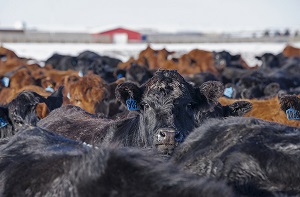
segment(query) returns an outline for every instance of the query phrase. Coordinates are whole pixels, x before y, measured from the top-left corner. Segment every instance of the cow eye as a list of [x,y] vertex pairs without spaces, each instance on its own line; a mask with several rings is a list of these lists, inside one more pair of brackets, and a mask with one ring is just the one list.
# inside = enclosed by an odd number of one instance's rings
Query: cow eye
[[81,100],[77,99],[75,99],[76,104],[77,103],[81,103]]
[[147,103],[143,103],[142,105],[144,110],[146,110],[150,108],[150,105]]
[[192,103],[188,103],[186,106],[187,109],[192,109],[192,105],[193,107]]

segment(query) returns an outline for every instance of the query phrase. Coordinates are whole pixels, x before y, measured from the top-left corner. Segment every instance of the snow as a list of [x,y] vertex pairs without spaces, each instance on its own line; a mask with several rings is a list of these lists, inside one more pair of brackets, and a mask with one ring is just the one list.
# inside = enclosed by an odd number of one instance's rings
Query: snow
[[[2,43],[3,47],[13,50],[18,56],[22,57],[31,58],[41,63],[46,60],[54,53],[58,53],[66,55],[71,55],[76,56],[83,51],[88,50],[95,52],[101,55],[106,55],[120,59],[122,61],[127,61],[131,56],[136,58],[140,51],[143,50],[147,47],[147,43],[127,44],[104,44],[68,43]],[[211,51],[220,51],[224,50],[228,51],[232,54],[241,54],[244,59],[250,66],[254,66],[261,63],[255,59],[255,55],[261,55],[264,53],[268,52],[276,54],[280,53],[286,45],[287,43],[194,43],[192,44],[149,44],[154,49],[160,49],[165,48],[170,51],[175,51],[179,55],[187,52],[193,49],[199,49]],[[288,43],[295,46],[300,48],[300,41],[295,43]]]

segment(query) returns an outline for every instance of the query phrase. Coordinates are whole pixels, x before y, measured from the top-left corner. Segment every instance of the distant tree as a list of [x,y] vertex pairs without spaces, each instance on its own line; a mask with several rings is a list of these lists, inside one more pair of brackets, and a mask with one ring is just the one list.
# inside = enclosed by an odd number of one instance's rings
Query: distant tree
[[298,37],[299,35],[299,31],[297,29],[294,34],[294,37]]
[[290,35],[290,30],[288,29],[286,29],[283,35],[287,37],[291,36]]
[[269,30],[265,30],[264,34],[262,35],[265,37],[269,37],[270,35],[270,34]]
[[280,36],[281,36],[281,34],[279,30],[276,30],[274,34],[275,37]]

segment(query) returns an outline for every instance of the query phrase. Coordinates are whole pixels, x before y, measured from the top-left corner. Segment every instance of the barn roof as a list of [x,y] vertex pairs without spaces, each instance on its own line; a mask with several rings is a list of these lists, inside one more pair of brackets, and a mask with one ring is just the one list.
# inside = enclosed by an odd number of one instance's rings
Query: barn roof
[[137,31],[132,30],[125,28],[120,27],[116,28],[105,31],[97,33],[95,34],[109,34],[115,32],[127,32],[141,34]]

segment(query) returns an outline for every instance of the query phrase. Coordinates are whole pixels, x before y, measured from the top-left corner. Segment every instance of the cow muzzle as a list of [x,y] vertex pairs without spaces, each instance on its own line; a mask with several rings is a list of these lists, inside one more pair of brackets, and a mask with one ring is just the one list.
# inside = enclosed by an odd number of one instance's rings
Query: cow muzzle
[[158,129],[156,134],[157,144],[156,144],[158,151],[162,152],[164,154],[172,154],[173,151],[176,146],[183,141],[183,135],[178,131],[172,128],[161,128],[159,129]]

